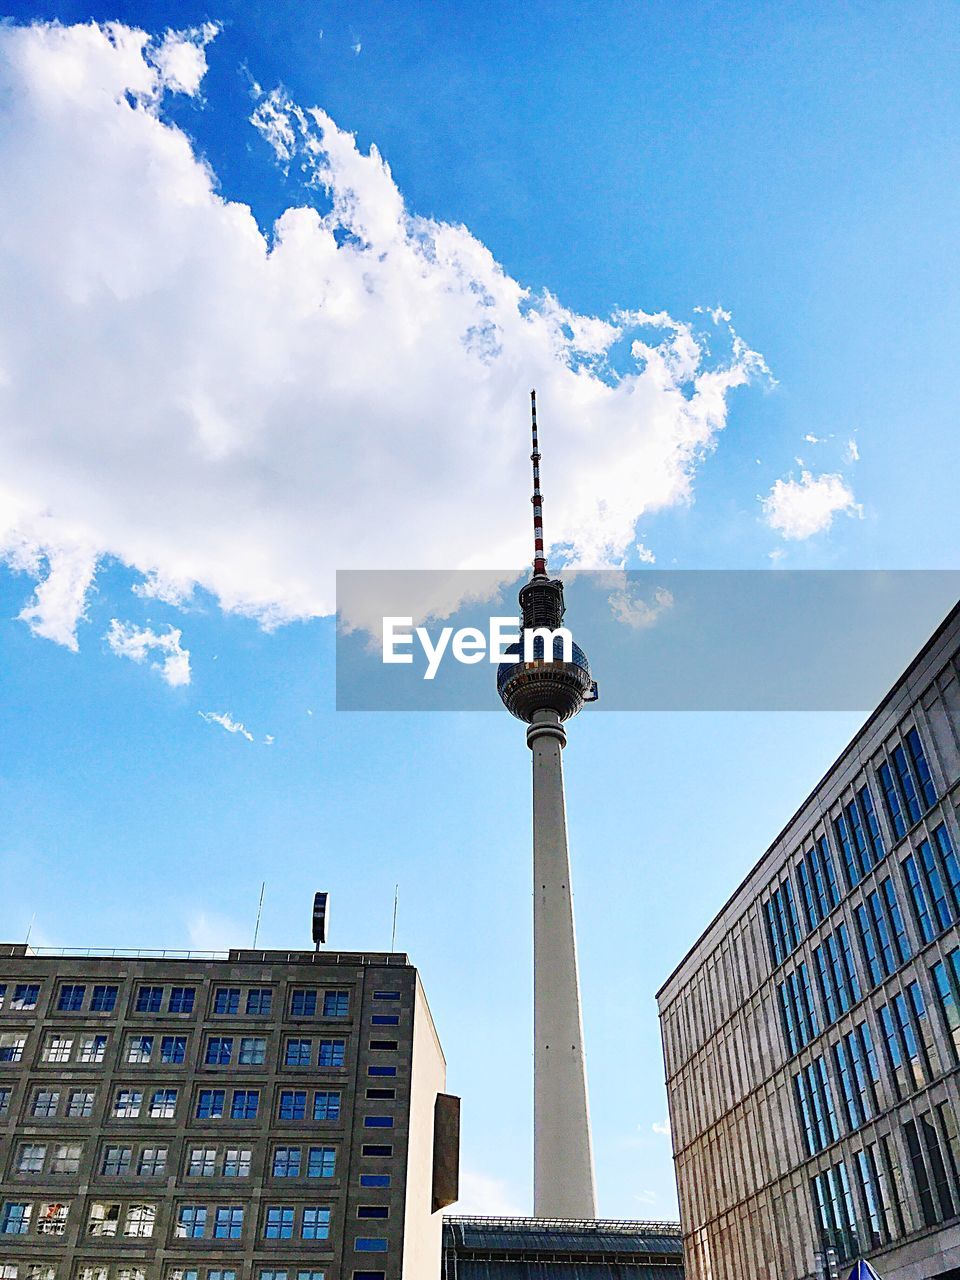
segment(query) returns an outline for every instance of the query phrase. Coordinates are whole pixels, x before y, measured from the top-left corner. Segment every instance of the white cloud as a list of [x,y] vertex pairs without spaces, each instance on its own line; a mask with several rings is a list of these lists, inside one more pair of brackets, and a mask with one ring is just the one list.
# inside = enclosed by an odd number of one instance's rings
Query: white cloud
[[654,1122],[652,1125],[652,1131],[656,1134],[669,1137],[671,1132],[670,1128],[669,1121],[665,1120],[662,1122]]
[[[253,123],[282,161],[304,178],[304,207],[287,209],[266,236],[246,206],[225,199],[207,163],[162,112],[165,94],[200,92],[211,27],[154,40],[123,26],[36,24],[0,27],[0,390],[0,555],[40,583],[23,616],[37,632],[74,648],[97,562],[109,556],[141,575],[140,594],[183,604],[195,585],[267,626],[333,612],[335,568],[523,566],[529,560],[527,393],[538,387],[549,535],[581,566],[620,564],[643,514],[690,501],[698,465],[726,425],[730,391],[766,374],[764,362],[734,332],[724,311],[711,312],[710,345],[728,344],[724,357],[709,356],[705,335],[665,314],[623,310],[607,318],[575,314],[550,295],[531,293],[465,228],[410,212],[376,147],[367,154],[321,110],[301,111],[279,94],[259,98]],[[616,373],[610,363],[632,343],[635,356]]]
[[115,654],[129,658],[138,663],[143,663],[157,655],[160,661],[150,661],[150,666],[161,674],[166,683],[174,687],[188,685],[191,679],[190,652],[181,646],[182,632],[168,624],[166,631],[160,632],[112,619],[105,638],[110,648]]
[[637,542],[635,549],[636,553],[640,562],[647,564],[651,564],[655,563],[656,559],[655,553],[641,542]]
[[819,444],[823,442],[823,438],[818,437],[812,433],[808,433],[803,437],[804,441],[810,444],[815,445]]
[[760,499],[764,518],[769,527],[788,540],[802,540],[830,528],[836,514],[862,515],[862,508],[856,503],[853,492],[840,474],[828,473],[814,477],[809,471],[803,470],[799,481],[791,478],[776,480],[768,495]]
[[453,1212],[464,1215],[483,1215],[507,1217],[514,1216],[523,1216],[525,1212],[505,1180],[467,1169],[462,1169],[459,1183],[460,1197]]
[[217,724],[231,734],[239,734],[248,741],[253,742],[254,738],[252,733],[240,722],[234,719],[229,712],[220,713],[211,711],[199,711],[198,714],[205,722]]
[[607,599],[616,620],[636,630],[647,629],[655,625],[662,615],[674,606],[674,598],[671,592],[665,588],[659,587],[654,590],[652,600],[646,600],[636,594],[635,590],[628,587],[611,594]]
[[855,438],[852,437],[847,441],[845,454],[847,462],[851,463],[859,461],[861,457],[858,444]]

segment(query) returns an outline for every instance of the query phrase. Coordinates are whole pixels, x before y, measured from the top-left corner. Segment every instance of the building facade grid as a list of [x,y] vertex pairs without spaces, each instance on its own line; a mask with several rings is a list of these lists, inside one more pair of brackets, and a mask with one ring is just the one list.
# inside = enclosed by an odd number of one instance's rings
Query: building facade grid
[[885,1278],[941,1275],[939,1259],[956,1249],[960,1266],[960,1057],[960,819],[960,610],[954,611],[659,993],[673,1142],[689,1275],[696,1280],[720,1280],[748,1274],[779,1280],[797,1280],[817,1274],[817,1257],[833,1249],[841,1262],[868,1256]]

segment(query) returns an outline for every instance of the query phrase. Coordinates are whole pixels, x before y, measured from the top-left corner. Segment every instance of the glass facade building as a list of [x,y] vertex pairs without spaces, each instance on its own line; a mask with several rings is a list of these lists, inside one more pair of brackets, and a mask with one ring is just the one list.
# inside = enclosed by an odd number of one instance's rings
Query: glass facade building
[[18,944],[0,946],[0,1280],[399,1280],[403,1276],[439,1274],[443,1206],[456,1199],[458,1104],[444,1090],[445,1063],[417,973],[402,954],[236,951],[218,958],[135,955],[44,955]]
[[831,1251],[841,1266],[866,1257],[885,1280],[960,1277],[960,680],[960,606],[940,627],[658,994],[676,1172],[689,1280],[733,1280],[746,1275],[774,1280],[804,1280],[821,1274]]

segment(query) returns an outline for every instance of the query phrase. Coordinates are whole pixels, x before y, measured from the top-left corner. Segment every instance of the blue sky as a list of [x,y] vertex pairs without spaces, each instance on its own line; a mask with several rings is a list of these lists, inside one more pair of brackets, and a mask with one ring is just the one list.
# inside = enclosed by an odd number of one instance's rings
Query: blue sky
[[[956,542],[958,31],[949,5],[861,6],[639,5],[294,4],[199,8],[179,4],[13,6],[17,24],[115,19],[156,36],[219,22],[219,33],[123,56],[72,39],[52,54],[35,30],[0,37],[0,162],[19,177],[0,199],[0,652],[0,848],[6,881],[2,935],[66,946],[223,946],[251,941],[261,881],[267,880],[261,942],[286,947],[307,941],[311,891],[333,891],[333,943],[350,948],[387,946],[395,884],[401,885],[397,941],[421,968],[448,1057],[450,1087],[464,1095],[464,1168],[470,1208],[529,1209],[531,1103],[529,761],[520,725],[498,713],[462,715],[336,714],[328,576],[341,567],[501,567],[527,556],[526,386],[539,383],[547,527],[577,562],[692,568],[953,568]],[[857,727],[856,715],[589,714],[572,726],[566,764],[601,1211],[610,1216],[669,1216],[675,1209],[653,992]],[[584,320],[621,309],[665,314],[670,321],[587,333]],[[328,242],[303,219],[271,230],[286,209],[333,207],[341,220]],[[411,249],[397,190],[410,214],[434,220],[426,258]],[[328,113],[319,148],[330,182],[313,184],[318,124],[298,125],[297,106]],[[488,291],[494,324],[468,327],[470,297]],[[433,266],[451,244],[467,300]],[[442,343],[462,321],[472,364]],[[717,409],[700,374],[723,376]],[[375,145],[393,175],[365,158]],[[518,311],[513,286],[532,291]]]

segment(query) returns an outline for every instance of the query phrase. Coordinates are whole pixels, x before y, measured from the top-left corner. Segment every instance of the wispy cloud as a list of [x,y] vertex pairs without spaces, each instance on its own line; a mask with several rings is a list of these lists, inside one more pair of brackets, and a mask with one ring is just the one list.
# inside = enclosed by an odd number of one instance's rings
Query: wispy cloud
[[829,529],[838,514],[862,516],[862,509],[856,502],[853,492],[839,473],[827,473],[816,476],[804,469],[798,481],[791,477],[777,480],[766,497],[760,498],[764,520],[768,526],[787,540],[803,540]]
[[857,440],[853,436],[847,440],[845,455],[848,462],[853,463],[859,461],[861,456]]
[[112,619],[104,638],[112,652],[141,664],[149,662],[150,667],[159,672],[168,685],[175,687],[188,685],[191,681],[190,652],[181,645],[182,632],[168,624],[166,630],[161,632]]
[[651,599],[645,599],[638,595],[636,588],[627,587],[610,595],[608,601],[615,619],[625,625],[637,630],[647,629],[655,625],[664,613],[670,610],[674,604],[674,597],[668,589],[661,587],[656,588]]
[[198,715],[206,722],[219,725],[230,734],[238,734],[252,743],[255,737],[245,726],[242,722],[235,720],[229,712],[198,711]]
[[652,1125],[652,1131],[656,1134],[669,1137],[671,1132],[668,1120],[665,1120],[661,1122],[654,1122]]

